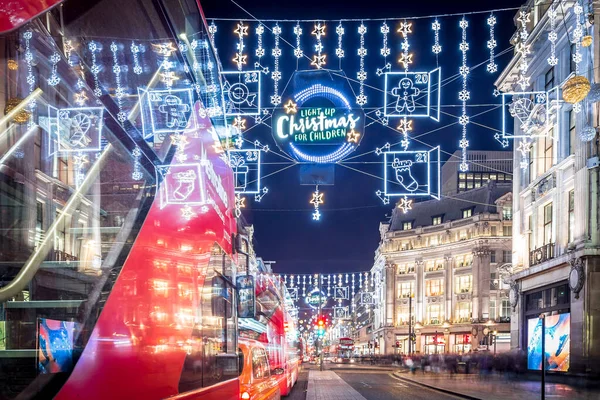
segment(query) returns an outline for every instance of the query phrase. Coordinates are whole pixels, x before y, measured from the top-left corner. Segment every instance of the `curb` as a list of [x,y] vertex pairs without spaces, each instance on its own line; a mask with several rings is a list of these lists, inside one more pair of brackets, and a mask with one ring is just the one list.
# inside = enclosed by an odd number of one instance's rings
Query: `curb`
[[435,386],[420,382],[401,376],[394,372],[393,375],[397,378],[406,382],[407,382],[434,390],[440,392],[469,400],[482,400],[480,398],[453,391],[441,388]]

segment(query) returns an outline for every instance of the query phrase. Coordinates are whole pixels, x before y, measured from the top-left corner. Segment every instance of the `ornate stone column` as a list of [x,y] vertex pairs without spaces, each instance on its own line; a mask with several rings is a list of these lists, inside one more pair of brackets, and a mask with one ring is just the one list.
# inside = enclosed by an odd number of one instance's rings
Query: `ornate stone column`
[[490,251],[486,241],[480,241],[472,253],[474,257],[472,270],[473,272],[473,288],[472,292],[473,318],[478,320],[489,319],[489,306],[490,286],[489,282],[490,278]]
[[385,320],[384,325],[389,327],[390,326],[394,326],[395,300],[395,284],[396,266],[393,264],[388,262],[385,266]]
[[424,273],[424,261],[421,259],[417,259],[415,262],[416,279],[415,284],[415,311],[416,315],[414,320],[418,322],[423,322],[425,317],[424,312]]
[[452,302],[453,294],[453,279],[454,257],[449,254],[444,255],[445,265],[445,274],[444,278],[445,290],[444,288],[445,296],[445,320],[451,321],[453,316],[453,300]]

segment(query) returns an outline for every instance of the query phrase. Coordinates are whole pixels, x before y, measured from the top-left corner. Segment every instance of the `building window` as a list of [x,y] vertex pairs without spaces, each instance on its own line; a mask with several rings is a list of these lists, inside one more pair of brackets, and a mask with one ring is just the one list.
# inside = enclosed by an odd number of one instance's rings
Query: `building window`
[[410,281],[406,282],[400,282],[398,286],[398,297],[401,298],[405,298],[414,297],[414,281]]
[[540,141],[542,145],[543,143],[544,165],[543,173],[547,171],[552,167],[553,163],[553,141],[554,141],[553,137],[545,137],[544,136],[543,141]]
[[548,91],[554,87],[554,67],[551,67],[545,74],[545,91]]
[[441,324],[442,322],[441,305],[439,304],[431,304],[427,306],[426,314],[427,312],[427,318],[428,324]]
[[456,322],[459,323],[463,323],[470,322],[470,321],[472,317],[472,303],[470,302],[458,302],[456,308]]
[[552,207],[552,203],[550,203],[545,206],[544,207],[544,244],[548,244],[552,243],[552,214],[553,210]]
[[503,236],[511,236],[512,234],[512,226],[510,225],[503,225]]
[[490,320],[494,320],[497,318],[496,307],[496,299],[490,299],[489,306],[489,316]]
[[34,164],[35,162],[34,168],[38,170],[42,170],[42,142],[41,144],[42,138],[42,134],[43,133],[39,132],[35,134],[34,147]]
[[568,154],[570,155],[575,153],[575,149],[576,129],[576,114],[572,109],[569,113],[569,152]]
[[512,252],[509,250],[503,250],[503,256],[502,261],[505,263],[511,262],[512,256]]
[[456,294],[463,293],[467,293],[471,292],[472,288],[472,276],[471,274],[467,274],[465,275],[460,275],[455,277],[456,286],[455,287],[455,292]]
[[574,190],[571,190],[568,195],[568,242],[571,243],[574,241],[574,227],[575,223],[574,204]]
[[500,285],[500,282],[497,277],[499,275],[495,272],[491,272],[490,275],[490,290],[495,290],[499,289]]
[[570,47],[570,57],[569,55],[570,61],[570,72],[575,72],[576,68],[576,64],[574,60],[574,56],[576,52],[576,44],[574,43],[572,43]]
[[533,222],[533,215],[529,215],[528,218],[528,241],[529,251],[532,251],[534,248],[534,241]]
[[470,266],[472,265],[472,254],[468,254],[464,255],[461,255],[456,257],[456,267],[459,268]]
[[467,218],[472,217],[473,209],[471,208],[467,208],[469,209],[463,209],[462,212],[462,218]]
[[506,299],[503,299],[502,302],[500,312],[500,317],[503,318],[510,317],[511,311],[510,300]]
[[528,155],[528,182],[531,183],[535,179],[534,166],[534,162],[535,156],[537,152],[535,147],[534,145]]
[[413,222],[411,221],[405,221],[407,222],[403,222],[403,230],[411,230],[413,225]]
[[512,220],[512,207],[503,207],[502,210],[502,219],[505,220]]
[[442,224],[443,218],[443,216],[441,215],[439,216],[434,216],[432,219],[432,225],[438,225]]
[[398,308],[397,319],[396,324],[399,325],[408,325],[409,323],[409,319],[412,319],[413,324],[415,321],[414,305],[413,304],[412,316],[408,305],[404,305],[399,307]]
[[490,262],[492,263],[496,263],[496,253],[493,249],[490,253]]
[[443,279],[434,279],[430,280],[426,280],[426,295],[427,297],[438,296],[443,295]]
[[43,225],[44,221],[44,211],[45,203],[40,201],[36,201],[36,228],[34,242],[34,246],[37,248],[41,242],[44,236],[44,229]]

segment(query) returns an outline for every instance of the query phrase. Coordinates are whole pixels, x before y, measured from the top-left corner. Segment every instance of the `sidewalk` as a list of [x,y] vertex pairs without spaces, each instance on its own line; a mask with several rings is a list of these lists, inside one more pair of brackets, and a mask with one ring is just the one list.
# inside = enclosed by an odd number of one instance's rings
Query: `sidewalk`
[[309,372],[307,393],[306,400],[367,400],[344,381],[333,371],[320,371],[310,370]]
[[[477,399],[494,400],[515,400],[540,398],[540,381],[512,379],[508,376],[495,374],[484,376],[477,374],[471,374],[427,373],[423,374],[419,371],[414,374],[404,371],[393,374],[402,379],[426,386],[441,389],[445,391]],[[583,400],[596,400],[600,398],[600,389],[584,389],[561,383],[546,383],[546,397],[556,399]]]

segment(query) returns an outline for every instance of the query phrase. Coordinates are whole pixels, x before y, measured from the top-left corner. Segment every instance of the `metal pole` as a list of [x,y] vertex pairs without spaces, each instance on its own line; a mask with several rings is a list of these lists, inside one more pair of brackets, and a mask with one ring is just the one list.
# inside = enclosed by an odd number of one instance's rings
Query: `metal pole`
[[408,355],[411,356],[412,354],[412,293],[409,293],[409,334],[408,351]]
[[541,381],[541,400],[545,400],[545,382],[546,370],[545,365],[546,367],[545,344],[545,315],[540,313],[541,325],[541,345],[542,361],[541,370],[542,368]]
[[496,347],[497,339],[497,335],[494,335],[494,355],[496,355]]
[[[319,295],[318,316],[318,321],[321,317],[322,307],[321,308],[322,302],[321,296],[322,292],[322,276],[323,275],[319,274]],[[323,372],[323,349],[324,347],[322,342],[324,338],[319,338],[320,350],[320,356],[319,354],[320,362],[320,366],[319,370]]]

